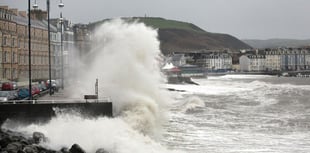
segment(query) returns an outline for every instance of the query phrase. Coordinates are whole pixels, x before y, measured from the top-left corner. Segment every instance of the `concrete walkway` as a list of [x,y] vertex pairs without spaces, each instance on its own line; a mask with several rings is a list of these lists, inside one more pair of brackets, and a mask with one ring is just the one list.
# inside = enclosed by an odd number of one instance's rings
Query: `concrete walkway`
[[47,93],[41,97],[40,97],[36,100],[48,100],[63,101],[74,100],[76,99],[69,98],[68,94],[66,94],[66,90],[59,89],[58,92],[54,92],[54,94],[50,95],[49,92],[49,90],[47,90]]

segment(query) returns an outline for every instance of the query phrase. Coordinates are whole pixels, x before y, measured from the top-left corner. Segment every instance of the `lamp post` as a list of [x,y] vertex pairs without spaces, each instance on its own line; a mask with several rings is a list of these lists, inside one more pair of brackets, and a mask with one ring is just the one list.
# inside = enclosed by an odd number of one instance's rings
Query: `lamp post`
[[49,87],[49,94],[52,95],[52,87],[51,83],[52,85],[51,74],[51,57],[50,42],[50,2],[51,1],[47,0],[47,13],[48,29],[48,53],[49,69],[49,85],[48,83]]
[[32,86],[31,71],[31,10],[30,3],[31,5],[31,0],[28,0],[28,44],[29,58],[28,63],[29,61],[29,99],[32,100]]
[[[61,86],[63,90],[64,88],[64,61],[63,46],[63,21],[62,12],[60,12],[60,19],[61,35]],[[61,0],[59,5],[58,5],[61,10],[64,6],[65,5],[61,2],[63,1]]]

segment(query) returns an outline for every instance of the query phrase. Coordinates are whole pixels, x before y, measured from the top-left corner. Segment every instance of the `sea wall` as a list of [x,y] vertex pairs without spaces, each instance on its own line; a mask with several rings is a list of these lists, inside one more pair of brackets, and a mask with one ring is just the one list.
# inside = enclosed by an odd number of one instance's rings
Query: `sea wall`
[[113,116],[112,106],[112,102],[95,102],[91,103],[40,103],[32,104],[26,103],[12,104],[14,103],[6,104],[0,104],[0,125],[7,119],[16,120],[24,122],[45,122],[50,120],[54,116],[58,113],[70,113],[79,114],[84,117],[87,118],[102,116],[106,116],[111,117]]

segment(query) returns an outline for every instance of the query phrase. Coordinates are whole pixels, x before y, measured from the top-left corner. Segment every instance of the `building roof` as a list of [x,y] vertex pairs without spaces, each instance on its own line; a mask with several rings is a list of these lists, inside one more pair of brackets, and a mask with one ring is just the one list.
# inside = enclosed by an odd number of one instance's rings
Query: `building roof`
[[183,58],[181,57],[184,57],[184,54],[174,54],[174,56],[173,54],[171,58],[172,60],[173,61],[179,61]]
[[250,59],[265,59],[265,55],[255,55],[251,54],[246,56]]
[[[28,16],[24,16],[22,12],[24,11],[18,12],[17,8],[16,10],[17,14],[16,12],[15,14],[11,13],[12,17],[12,21],[17,23],[18,24],[26,26],[28,26]],[[45,20],[41,20],[31,19],[31,27],[39,28],[42,29],[47,30],[48,26],[47,25],[47,21]],[[50,24],[50,29],[52,32],[56,32],[57,30],[58,29],[54,26]],[[7,9],[1,8],[0,8],[1,10],[5,10]],[[8,10],[6,11],[11,11],[9,10]]]

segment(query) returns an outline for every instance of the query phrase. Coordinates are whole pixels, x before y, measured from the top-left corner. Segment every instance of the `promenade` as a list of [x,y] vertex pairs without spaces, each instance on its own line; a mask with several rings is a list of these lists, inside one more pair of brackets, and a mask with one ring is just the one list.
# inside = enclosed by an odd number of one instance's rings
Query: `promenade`
[[44,91],[44,95],[43,93],[42,95],[37,97],[37,101],[41,101],[42,103],[42,101],[55,102],[75,102],[77,101],[82,102],[84,101],[83,97],[72,98],[74,97],[72,96],[71,95],[68,91],[69,90],[63,89],[65,90],[59,89],[56,93],[56,91],[51,95],[49,94],[49,90]]

